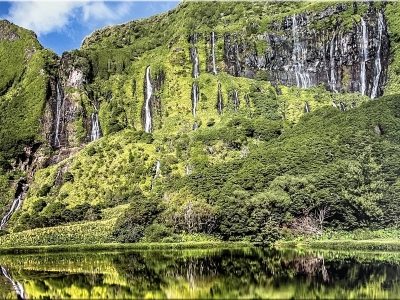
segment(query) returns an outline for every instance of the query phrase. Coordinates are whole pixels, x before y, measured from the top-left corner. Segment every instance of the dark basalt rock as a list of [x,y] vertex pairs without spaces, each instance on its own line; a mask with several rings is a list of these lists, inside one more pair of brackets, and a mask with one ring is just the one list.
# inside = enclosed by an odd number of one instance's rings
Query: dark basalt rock
[[[239,33],[224,34],[225,71],[234,76],[254,78],[258,71],[263,70],[267,71],[269,80],[274,84],[280,84],[304,88],[322,83],[330,90],[334,92],[361,92],[360,75],[362,71],[363,49],[363,29],[360,21],[349,28],[342,27],[339,18],[335,27],[318,30],[312,26],[316,21],[323,22],[330,16],[341,13],[349,7],[343,3],[334,7],[329,7],[322,12],[311,14],[303,13],[286,17],[280,23],[272,22],[269,27],[270,31],[258,35],[256,39],[267,42],[268,48],[262,53],[258,53],[255,46],[248,41]],[[378,22],[379,12],[371,7],[363,18],[366,24],[365,28],[367,38],[366,42],[368,57],[365,63],[365,94],[371,96],[375,77],[377,72],[376,61],[378,54],[380,59],[381,69],[376,97],[383,94],[383,87],[387,79],[387,74],[389,51],[389,39],[385,17],[383,15],[383,25],[380,39]]]

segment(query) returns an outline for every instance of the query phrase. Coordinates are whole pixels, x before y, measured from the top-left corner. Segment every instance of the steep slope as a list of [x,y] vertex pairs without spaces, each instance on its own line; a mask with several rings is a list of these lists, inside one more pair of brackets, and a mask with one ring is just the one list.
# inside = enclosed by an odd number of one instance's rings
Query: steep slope
[[[19,174],[15,168],[7,176],[17,178],[24,176],[13,199],[10,191],[3,215],[24,198],[22,208],[14,212],[6,225],[10,232],[80,222],[107,220],[116,226],[108,240],[136,241],[144,237],[152,241],[152,236],[176,238],[175,234],[183,232],[213,234],[225,239],[251,238],[261,242],[282,227],[300,228],[304,220],[312,221],[317,233],[323,231],[311,215],[329,207],[331,217],[324,222],[335,228],[382,227],[397,213],[396,186],[397,125],[396,96],[370,101],[387,91],[393,94],[397,83],[397,55],[390,50],[397,47],[396,4],[371,3],[341,4],[293,2],[283,3],[242,2],[233,4],[228,2],[196,3],[183,2],[176,9],[158,16],[98,30],[84,40],[81,49],[66,53],[56,61],[49,51],[41,50],[45,71],[41,111],[29,116],[42,121],[42,126],[28,126],[37,134],[23,142],[10,142],[11,145],[42,145],[38,154],[33,153],[28,165],[20,159],[3,167],[22,166],[28,174]],[[12,128],[24,134],[31,131],[8,124],[0,128]],[[10,160],[18,155],[28,156],[22,148],[6,158]],[[2,190],[8,190],[8,177],[2,176]],[[39,157],[43,159],[40,166],[30,163]]]

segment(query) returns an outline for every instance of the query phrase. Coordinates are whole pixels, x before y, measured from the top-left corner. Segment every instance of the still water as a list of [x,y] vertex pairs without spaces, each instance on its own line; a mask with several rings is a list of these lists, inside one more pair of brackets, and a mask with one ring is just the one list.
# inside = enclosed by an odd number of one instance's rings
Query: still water
[[289,299],[315,298],[396,298],[400,298],[400,253],[374,253],[352,252],[274,250],[254,248],[241,248],[237,249],[140,251],[42,254],[20,255],[0,255],[0,299],[35,299],[39,298],[62,299],[92,298],[96,299],[115,298],[260,298],[268,299],[277,298]]

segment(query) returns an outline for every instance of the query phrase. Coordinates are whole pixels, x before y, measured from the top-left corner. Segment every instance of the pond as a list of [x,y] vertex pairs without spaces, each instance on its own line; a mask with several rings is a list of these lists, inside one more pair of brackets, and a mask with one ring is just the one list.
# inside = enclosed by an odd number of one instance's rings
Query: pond
[[277,298],[289,299],[314,298],[398,298],[400,294],[400,253],[378,253],[296,250],[281,250],[254,248],[235,248],[231,249],[136,251],[32,254],[28,255],[0,255],[0,299],[34,299],[41,298],[62,299],[145,298],[264,298],[268,299]]

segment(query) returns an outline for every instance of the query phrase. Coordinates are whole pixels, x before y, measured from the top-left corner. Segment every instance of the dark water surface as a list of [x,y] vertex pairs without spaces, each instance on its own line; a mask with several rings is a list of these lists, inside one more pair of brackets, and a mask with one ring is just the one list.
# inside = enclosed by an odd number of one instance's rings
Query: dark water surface
[[139,251],[119,252],[39,254],[23,255],[0,255],[0,299],[30,298],[73,299],[86,298],[104,299],[127,298],[263,298],[267,299],[278,298],[289,299],[314,298],[368,298],[400,298],[400,253],[379,253],[316,251],[282,251],[253,248],[242,248],[238,249]]

